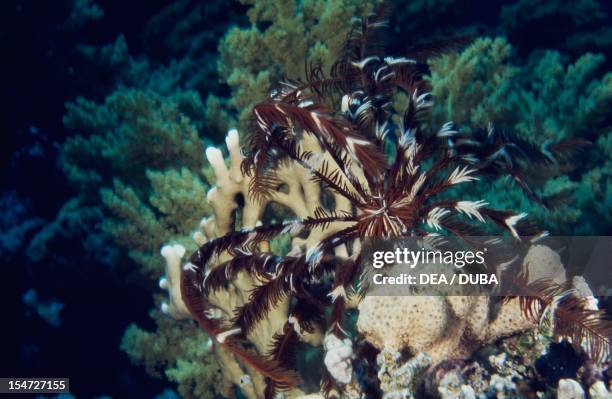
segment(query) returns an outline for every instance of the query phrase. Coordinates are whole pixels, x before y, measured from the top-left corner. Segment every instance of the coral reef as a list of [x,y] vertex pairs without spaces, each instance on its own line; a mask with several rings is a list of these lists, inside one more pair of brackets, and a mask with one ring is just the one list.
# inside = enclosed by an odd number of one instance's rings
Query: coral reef
[[[116,262],[122,263],[122,272],[154,280],[163,274],[163,260],[159,256],[159,248],[166,242],[183,243],[190,251],[198,247],[190,237],[193,227],[199,221],[199,215],[211,212],[204,200],[208,185],[206,175],[213,175],[201,155],[206,143],[197,131],[203,127],[196,111],[203,107],[199,96],[193,92],[162,96],[149,91],[119,89],[100,104],[82,99],[68,105],[68,112],[63,123],[83,135],[73,137],[64,144],[61,163],[74,184],[80,188],[80,196],[69,202],[55,224],[49,226],[31,244],[35,250],[29,253],[43,256],[45,247],[57,239],[57,227],[76,221],[96,226],[115,242],[120,251],[126,251],[128,256],[111,252]],[[126,331],[122,346],[135,364],[144,364],[151,375],[165,378],[178,384],[178,391],[184,397],[214,397],[219,371],[217,363],[208,351],[202,351],[203,334],[193,332],[193,340],[185,328],[170,324],[158,315],[154,319],[158,330],[154,333],[133,326]],[[101,257],[106,255],[100,249],[110,245],[97,242],[95,253]],[[88,232],[86,241],[95,239],[96,235]]]
[[[526,317],[515,299],[503,305],[495,320],[487,321],[489,297],[378,297],[366,296],[359,304],[359,317],[357,326],[366,340],[383,350],[378,356],[379,377],[385,397],[411,397],[429,367],[449,359],[466,357],[474,350],[491,341],[522,331],[535,328],[535,324]],[[231,131],[226,140],[231,161],[228,169],[218,149],[208,148],[207,155],[213,167],[218,184],[209,192],[208,199],[214,211],[212,216],[203,220],[193,238],[202,246],[224,232],[220,225],[229,231],[237,220],[230,217],[239,209],[241,224],[261,220],[265,205],[238,200],[244,192],[247,196],[252,177],[242,174],[238,166],[243,160],[236,131]],[[274,337],[292,325],[301,340],[312,345],[323,345],[326,350],[325,364],[333,378],[342,384],[350,384],[353,371],[351,341],[345,338],[341,340],[332,334],[323,335],[319,327],[314,327],[318,332],[302,331],[299,320],[289,310],[288,296],[281,296],[269,309],[265,319],[260,319],[247,337],[259,353],[267,353],[267,348],[274,348]],[[222,272],[208,274],[206,279],[227,281],[230,287],[211,289],[207,299],[211,307],[206,312],[208,317],[230,323],[231,316],[254,300],[253,291],[269,280],[219,266],[212,266],[210,270]],[[240,333],[239,329],[231,329],[218,334],[212,345],[226,382],[224,392],[232,392],[232,386],[239,387],[246,397],[261,397],[265,386],[260,374],[249,366],[251,361],[225,350],[222,344],[232,336]],[[193,267],[191,263],[182,261],[186,250],[178,244],[162,248],[162,254],[166,260],[166,277],[160,281],[160,286],[168,291],[169,300],[160,306],[164,312],[177,319],[193,317],[181,294],[181,273]],[[502,375],[492,374],[488,380],[479,382],[482,386],[478,392],[468,385],[463,372],[454,375],[452,383],[449,374],[438,383],[440,395],[456,395],[470,397],[520,397],[520,388],[511,379],[515,374]],[[545,246],[533,246],[525,258],[525,266],[549,264],[550,276],[534,274],[531,281],[549,277],[558,279],[557,283],[563,284],[565,273],[557,255]],[[506,363],[504,359],[496,360],[489,361],[502,373],[507,373],[515,367]],[[413,309],[429,316],[425,318],[415,314],[412,318],[403,311],[398,318],[395,309]],[[306,186],[313,182],[307,178],[306,169],[299,165],[294,165]],[[403,363],[400,353],[406,349],[418,355]],[[281,180],[280,185],[292,183],[294,189],[282,194],[304,193],[304,188],[295,190],[295,181]],[[226,253],[219,256],[215,262],[222,265],[232,257]],[[301,204],[306,200],[299,195],[291,204]],[[302,394],[295,389],[287,393],[291,397]],[[585,283],[575,279],[576,288]],[[348,385],[344,388],[349,392],[356,387]],[[447,319],[430,316],[438,313]],[[443,322],[438,326],[431,325],[437,320]],[[463,329],[468,333],[465,337],[459,332]],[[533,272],[544,270],[534,267]],[[469,339],[477,339],[471,345]],[[294,206],[294,210],[304,209]],[[296,237],[298,243],[304,242]]]
[[[233,60],[231,64],[221,61],[219,66],[224,76],[234,76],[228,81],[235,93],[231,101],[219,94],[223,91],[214,72],[217,68],[216,37],[227,28],[219,23],[219,32],[207,31],[202,35],[198,25],[204,16],[216,13],[223,16],[211,18],[217,21],[233,18],[224,6],[208,7],[188,1],[181,1],[170,6],[150,22],[145,33],[148,43],[160,43],[177,56],[176,62],[158,65],[145,58],[130,54],[125,36],[119,35],[115,43],[99,47],[84,43],[77,48],[101,71],[112,77],[112,83],[116,88],[101,105],[81,98],[67,105],[65,126],[76,134],[63,145],[61,166],[82,194],[76,205],[99,215],[93,226],[100,228],[115,241],[119,249],[126,250],[137,267],[130,266],[149,278],[157,278],[163,269],[158,249],[166,242],[181,243],[191,252],[196,244],[189,238],[197,217],[211,213],[204,201],[207,186],[205,176],[213,176],[212,169],[205,167],[201,153],[204,146],[200,133],[212,139],[216,132],[226,131],[233,119],[232,113],[243,110],[238,94],[256,93],[252,101],[260,98],[257,88],[249,85],[251,74],[261,73],[252,62],[261,50],[260,44],[266,43],[266,66],[277,63],[273,73],[261,90],[267,91],[274,80],[284,74],[284,69],[301,70],[307,52],[312,61],[332,59],[338,48],[328,49],[327,32],[337,31],[339,18],[347,20],[363,6],[359,1],[347,8],[343,1],[300,3],[303,14],[296,16],[290,3],[261,3],[251,13],[252,27],[231,29],[221,46],[220,56]],[[305,34],[289,58],[276,50],[284,29],[293,26]],[[183,349],[173,360],[194,364],[198,362],[189,351]],[[135,363],[143,362],[138,350],[148,345],[135,345],[133,350],[126,349]],[[157,322],[161,342],[168,342],[168,326]],[[239,37],[252,37],[247,48],[240,46]],[[192,392],[188,383],[179,382],[179,391]],[[298,44],[292,36],[286,36],[286,48]],[[130,262],[121,257],[122,269],[129,273]],[[180,14],[183,22],[177,28],[171,21]],[[95,2],[81,2],[86,6],[95,12]],[[203,102],[197,93],[189,90],[198,90],[207,98]],[[265,22],[272,22],[264,32],[260,25]],[[173,364],[161,359],[159,364],[163,366]],[[282,243],[271,242],[273,249]],[[150,137],[149,145],[141,140]]]
[[[514,152],[519,146],[490,128],[483,136],[479,131],[457,131],[447,122],[437,133],[428,133],[421,118],[432,105],[414,59],[383,57],[378,47],[367,44],[386,23],[373,13],[354,26],[340,58],[332,66],[329,78],[319,66],[310,68],[307,80],[283,81],[269,99],[254,105],[245,156],[241,154],[237,130],[229,131],[226,141],[231,161],[228,170],[220,151],[210,147],[206,152],[218,183],[206,194],[214,216],[203,220],[194,238],[200,247],[182,263],[185,248],[174,245],[161,250],[167,261],[168,276],[159,285],[169,291],[170,302],[161,307],[175,318],[191,317],[213,338],[215,351],[223,373],[226,393],[238,387],[247,398],[270,397],[282,390],[290,396],[299,395],[299,377],[291,360],[300,340],[325,347],[321,392],[326,396],[360,397],[361,385],[354,375],[353,343],[346,329],[346,311],[359,301],[354,284],[360,285],[361,254],[358,239],[428,236],[443,231],[460,236],[481,231],[475,223],[491,222],[528,247],[543,235],[525,220],[526,215],[491,208],[486,201],[468,201],[436,197],[451,187],[477,180],[476,175],[510,174],[527,194],[532,194],[521,172],[534,160],[556,164],[558,155],[577,143],[565,140]],[[588,300],[574,295],[563,280],[530,279],[528,264],[510,271],[514,258],[487,260],[490,270],[512,276],[529,290],[530,296],[503,300],[495,318],[490,318],[488,297],[366,297],[360,302],[357,326],[366,341],[383,351],[378,365],[395,381],[379,381],[385,397],[409,396],[413,375],[450,358],[466,358],[482,344],[534,327],[540,321],[551,325],[554,336],[568,339],[599,362],[609,354],[609,325],[602,311],[588,308]],[[280,256],[269,251],[271,238],[288,234],[293,238],[289,252]],[[399,127],[390,122],[397,113],[392,107],[395,89],[406,93],[407,102]],[[500,395],[519,389],[512,383],[493,375],[489,386]],[[273,202],[285,206],[290,214],[281,215],[280,222],[266,219],[266,207]],[[386,356],[397,362],[403,350],[417,356],[398,368],[383,366]],[[543,256],[549,261],[550,254],[537,245],[527,260]],[[341,98],[340,115],[323,104]],[[386,143],[395,147],[391,157],[384,153]],[[393,317],[394,309],[410,309],[399,317]],[[430,317],[419,318],[419,311]]]
[[[181,270],[187,255],[206,242],[243,228],[319,216],[319,207],[341,214],[354,211],[351,202],[327,186],[312,182],[308,165],[298,166],[296,160],[275,166],[276,186],[263,202],[251,195],[253,180],[239,168],[241,160],[236,132],[228,135],[229,169],[220,150],[207,149],[208,165],[201,154],[209,139],[219,138],[232,125],[245,132],[252,110],[283,76],[310,81],[309,69],[327,71],[342,52],[352,16],[364,16],[373,8],[369,1],[244,1],[249,23],[239,20],[215,47],[227,24],[205,32],[198,28],[201,21],[226,12],[223,6],[208,7],[185,0],[169,6],[150,23],[145,33],[146,43],[160,43],[176,60],[165,64],[131,55],[124,35],[108,46],[80,45],[79,50],[95,64],[113,75],[113,91],[101,104],[80,98],[68,105],[64,125],[76,134],[63,145],[62,168],[82,194],[64,207],[57,220],[36,236],[27,255],[41,260],[56,239],[61,239],[66,225],[86,232],[86,224],[102,229],[130,259],[113,262],[154,280],[160,277],[166,260],[166,276],[159,284],[170,293],[167,300],[155,297],[163,312],[179,319],[192,317],[181,296]],[[550,50],[526,54],[526,44],[515,34],[550,17],[554,6],[521,0],[501,13],[508,39],[479,39],[459,53],[452,52],[428,60],[433,101],[431,121],[423,121],[435,129],[452,119],[456,124],[445,131],[471,132],[494,121],[497,131],[508,131],[545,152],[560,140],[586,138],[594,143],[587,149],[589,160],[572,169],[558,163],[555,177],[531,186],[547,208],[535,206],[514,179],[497,179],[490,187],[456,185],[453,195],[474,201],[472,215],[479,215],[478,201],[485,200],[490,208],[526,210],[539,224],[555,233],[609,233],[612,172],[612,140],[608,118],[612,96],[612,76],[601,72],[609,62],[601,55],[576,53],[577,43],[590,42],[589,50],[605,52],[607,43],[592,40],[603,13],[595,2],[583,1],[561,9],[583,33],[569,39],[567,48],[578,56],[569,58],[565,52]],[[479,310],[490,305],[474,298],[459,302],[446,298],[396,298],[393,303],[367,296],[359,305],[359,325],[373,326],[371,331],[362,330],[370,342],[381,349],[383,338],[415,354],[427,352],[435,365],[451,355],[464,356],[494,338],[530,327],[534,323],[521,317],[516,300],[507,304],[516,326],[489,320]],[[175,325],[154,311],[155,334],[133,326],[126,332],[122,347],[136,364],[144,364],[149,372],[176,381],[183,397],[200,397],[219,391],[231,397],[236,386],[248,397],[260,397],[266,388],[265,379],[215,339],[209,353],[201,349],[208,338],[187,320]],[[324,364],[341,386],[351,373],[348,358],[357,354],[357,344],[349,355],[347,339],[324,333],[321,322],[306,323],[295,315],[295,301],[288,295],[276,300],[246,339],[262,357],[268,355],[276,336],[293,330],[300,340],[326,350]],[[404,34],[394,39],[426,41],[435,33],[473,33],[476,28],[430,22],[459,12],[458,1],[410,2],[393,15]],[[346,226],[346,222],[336,222],[298,236],[299,225],[285,226],[284,234],[261,242],[258,250],[280,256],[301,254]],[[230,296],[220,289],[210,295],[214,318],[232,325],[235,310],[249,304],[252,290],[270,281],[241,271],[232,279]],[[418,341],[426,320],[399,326],[415,332],[409,339],[385,335],[376,306],[413,306],[421,312],[430,311],[441,316],[431,334]],[[298,144],[302,152],[323,153],[331,174],[337,173],[333,151],[325,150],[314,136],[306,134]],[[93,1],[76,1],[71,24],[79,25],[104,13]],[[331,298],[347,296],[347,308],[358,306],[351,289],[337,287]],[[356,182],[366,186],[363,169],[353,160],[352,171]],[[225,251],[208,263],[209,269],[234,258]],[[333,252],[345,260],[358,249],[343,245]],[[475,327],[490,324],[476,340],[463,340]],[[504,376],[490,384],[508,392],[511,381]],[[359,118],[357,99],[350,99],[345,110]],[[440,335],[446,330],[458,331],[446,343]],[[341,98],[333,98],[328,107],[337,111]],[[588,9],[597,21],[580,20]],[[353,380],[344,390],[360,390]],[[330,289],[329,285],[316,281],[321,291]],[[386,126],[379,133],[391,135],[392,127]],[[288,359],[277,359],[280,366],[287,367]],[[413,389],[404,383],[392,389]],[[19,241],[27,233],[14,232]],[[88,241],[100,238],[89,233]],[[403,362],[390,368],[403,369]],[[280,345],[294,345],[289,339]]]
[[[240,168],[243,158],[236,129],[228,133],[226,141],[230,159],[230,166],[228,170],[220,151],[210,146],[205,153],[213,169],[217,183],[208,193],[206,197],[213,211],[211,216],[202,220],[199,230],[192,236],[199,245],[233,231],[239,221],[239,228],[247,228],[260,224],[267,206],[271,202],[285,206],[295,214],[304,217],[313,216],[320,202],[321,192],[319,185],[312,181],[307,170],[300,167],[284,167],[278,172],[279,184],[286,186],[286,192],[280,191],[267,201],[255,201],[249,194],[249,188],[252,181],[241,172]],[[232,331],[217,337],[213,345],[226,382],[225,392],[230,392],[233,386],[239,387],[247,398],[256,398],[261,396],[265,386],[261,375],[247,366],[247,372],[241,371],[243,367],[240,357],[224,348],[222,344]],[[210,293],[208,300],[212,306],[206,313],[215,319],[229,321],[236,309],[243,307],[249,302],[252,291],[265,282],[262,278],[239,272],[227,290],[217,289]],[[276,337],[291,325],[292,320],[288,312],[289,306],[289,296],[282,295],[274,301],[265,318],[249,331],[249,340],[260,353],[267,353],[270,347],[274,345]],[[175,318],[179,319],[191,316],[181,296],[180,278],[183,265],[181,261],[186,250],[180,246],[175,245],[163,247],[162,254],[166,260],[166,276],[159,284],[169,292],[169,301],[162,305],[162,309]],[[293,321],[298,324],[291,328],[305,341],[313,345],[320,345],[324,337],[318,328]],[[312,245],[320,240],[315,233],[303,240],[304,245]],[[229,256],[223,255],[218,258],[219,263],[226,261]],[[310,148],[316,150],[317,146],[316,142],[310,141]],[[236,212],[240,213],[240,218],[236,221]],[[338,198],[338,207],[342,202]]]
[[[400,351],[408,349],[413,353],[426,353],[426,368],[449,358],[466,357],[473,350],[492,340],[534,327],[533,323],[524,316],[516,299],[504,305],[495,320],[487,322],[489,297],[378,297],[366,296],[359,304],[360,315],[357,326],[367,340],[380,348],[396,355],[390,357],[397,363]],[[243,159],[236,131],[230,131],[226,140],[231,162],[228,169],[219,151],[210,147],[206,152],[214,171],[217,183],[207,196],[213,210],[213,216],[203,219],[193,238],[200,245],[231,230],[237,221],[231,216],[240,213],[240,225],[256,225],[262,217],[267,203],[250,202],[240,196],[248,195],[251,178],[242,174],[239,167]],[[340,340],[333,335],[326,335],[324,342],[321,327],[303,331],[298,320],[288,312],[288,296],[277,300],[264,319],[258,322],[248,337],[261,354],[273,345],[273,337],[292,324],[301,340],[312,345],[324,345],[327,351],[325,362],[333,378],[346,384],[351,381],[352,374],[350,340]],[[228,272],[236,275],[229,289],[217,289],[207,297],[212,307],[206,312],[210,317],[228,322],[237,309],[244,308],[252,298],[250,292],[267,280],[254,279],[243,272],[230,271],[220,268],[222,272],[217,278],[225,279]],[[286,193],[278,193],[273,202],[284,203],[298,214],[307,216],[315,211],[321,192],[305,194],[320,188],[309,179],[308,170],[295,164],[292,168],[285,166],[279,184],[288,186]],[[163,247],[162,254],[166,261],[166,276],[160,282],[160,287],[168,291],[168,300],[160,306],[162,311],[177,319],[192,317],[181,295],[180,278],[182,269],[191,267],[189,263],[184,263],[185,247],[175,244]],[[224,392],[230,392],[232,386],[239,387],[247,397],[259,397],[263,393],[264,385],[260,375],[253,370],[243,373],[240,359],[223,349],[221,343],[237,331],[229,330],[214,341],[213,346],[227,384]],[[525,259],[526,265],[533,264],[550,263],[551,277],[563,276],[557,255],[545,247],[535,245]],[[388,388],[388,397],[411,390],[411,378],[403,382],[391,378]],[[379,369],[382,376],[390,366],[390,375],[406,377],[405,371],[412,367],[414,360],[401,365],[394,363]],[[451,314],[451,319],[412,317],[407,317],[404,311],[399,318],[395,309],[412,309],[423,314]],[[491,384],[501,391],[511,389],[494,378]],[[469,344],[459,331],[463,329],[468,333],[467,337],[476,338],[476,344]],[[385,323],[384,315],[401,325]],[[219,256],[217,263],[229,259],[227,254]],[[309,241],[294,237],[298,246]],[[437,328],[431,325],[436,319],[442,322]],[[479,339],[472,334],[477,331],[484,333]],[[534,280],[548,276],[533,275]],[[139,345],[131,345],[137,354]],[[317,237],[310,245],[320,242]],[[295,389],[291,395],[300,395]],[[380,361],[386,357],[381,352]],[[291,174],[287,169],[295,169]]]

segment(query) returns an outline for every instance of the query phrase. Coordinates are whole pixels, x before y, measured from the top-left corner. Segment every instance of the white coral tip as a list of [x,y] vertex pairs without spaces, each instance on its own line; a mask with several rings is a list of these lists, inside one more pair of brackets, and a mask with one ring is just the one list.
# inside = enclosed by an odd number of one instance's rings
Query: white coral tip
[[239,145],[239,134],[237,129],[233,128],[231,130],[230,128],[225,139],[226,144],[228,149],[236,147]]
[[164,290],[169,288],[169,284],[168,280],[164,277],[162,277],[159,281],[159,287]]
[[173,246],[171,245],[164,245],[161,249],[161,255],[165,258],[167,258],[171,256],[174,251]]
[[214,166],[217,165],[223,165],[224,161],[222,153],[218,148],[214,147],[209,147],[205,150],[205,154],[207,159],[210,164]]
[[167,302],[163,302],[161,305],[161,312],[165,314],[169,314],[170,312],[170,307]]
[[175,244],[173,247],[175,255],[181,258],[184,256],[186,251],[185,247],[179,244]]

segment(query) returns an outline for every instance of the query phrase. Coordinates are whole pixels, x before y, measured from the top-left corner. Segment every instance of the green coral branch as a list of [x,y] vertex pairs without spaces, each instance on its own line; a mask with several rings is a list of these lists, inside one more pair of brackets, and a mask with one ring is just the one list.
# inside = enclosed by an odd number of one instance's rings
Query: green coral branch
[[178,384],[178,391],[183,398],[198,398],[211,399],[216,397],[222,388],[218,385],[222,378],[219,367],[214,357],[210,355],[210,338],[193,323],[180,324],[154,310],[150,313],[157,326],[155,332],[144,330],[133,324],[128,327],[122,339],[121,349],[127,353],[133,363],[144,367],[149,375],[159,378],[165,377]]
[[[553,204],[547,209],[531,203],[511,181],[494,182],[494,186],[512,194],[503,198],[496,195],[497,189],[472,194],[495,206],[529,210],[540,224],[558,234],[607,234],[612,220],[609,210],[601,204],[609,203],[609,188],[612,162],[611,129],[606,119],[612,110],[612,73],[602,73],[605,57],[599,54],[585,54],[569,64],[560,53],[554,51],[536,52],[524,63],[517,59],[511,46],[505,39],[480,38],[460,53],[450,53],[432,61],[430,83],[437,102],[431,115],[436,124],[451,120],[461,127],[486,125],[491,121],[499,129],[511,131],[527,141],[541,145],[547,142],[573,138],[587,138],[595,143],[587,151],[587,159],[572,170],[559,170],[559,177],[550,180],[536,190],[539,195]],[[566,201],[557,201],[560,197]]]

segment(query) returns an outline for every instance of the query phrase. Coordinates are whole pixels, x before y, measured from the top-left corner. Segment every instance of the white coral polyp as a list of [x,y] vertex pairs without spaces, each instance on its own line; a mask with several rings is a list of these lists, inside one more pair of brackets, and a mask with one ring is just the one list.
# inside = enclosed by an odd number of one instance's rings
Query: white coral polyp
[[167,314],[176,319],[189,318],[189,313],[181,297],[180,288],[180,278],[181,262],[186,250],[182,245],[178,244],[172,245],[164,245],[160,251],[166,262],[166,271],[165,276],[160,279],[159,284],[161,289],[168,291],[168,297],[169,301],[161,303],[161,311],[165,314]]
[[167,261],[172,262],[176,262],[176,261],[180,262],[181,258],[185,255],[185,248],[179,244],[173,245],[164,245],[161,250],[161,254]]
[[340,384],[349,384],[352,378],[352,365],[351,361],[353,354],[352,342],[348,339],[342,340],[332,334],[328,334],[324,340],[325,353],[324,363],[332,377]]

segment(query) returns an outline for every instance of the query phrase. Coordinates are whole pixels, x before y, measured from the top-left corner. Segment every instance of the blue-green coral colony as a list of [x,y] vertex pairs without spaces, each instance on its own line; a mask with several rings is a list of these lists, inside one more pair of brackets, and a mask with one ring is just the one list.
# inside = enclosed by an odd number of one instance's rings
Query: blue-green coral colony
[[[339,53],[349,29],[351,18],[368,12],[373,5],[363,2],[311,1],[295,3],[256,1],[248,9],[249,25],[230,28],[219,43],[218,75],[230,87],[231,96],[224,98],[195,91],[175,90],[164,93],[153,87],[129,89],[119,88],[101,104],[82,99],[70,104],[64,121],[69,128],[88,134],[71,139],[64,145],[63,165],[70,178],[81,185],[93,184],[100,193],[107,217],[101,227],[124,248],[148,278],[157,278],[164,268],[158,251],[162,244],[170,242],[182,243],[190,250],[195,248],[190,236],[199,219],[210,211],[204,201],[206,191],[214,181],[203,156],[206,141],[217,142],[229,125],[245,129],[253,105],[260,101],[278,79],[284,76],[304,77],[304,64],[321,61],[327,69]],[[606,60],[603,54],[591,52],[574,56],[558,50],[537,50],[522,56],[508,39],[494,35],[473,39],[473,43],[431,59],[429,78],[435,103],[431,113],[433,127],[452,120],[460,130],[495,124],[497,129],[506,129],[535,144],[571,138],[586,138],[594,142],[580,165],[569,167],[537,188],[537,195],[552,202],[560,197],[564,198],[549,209],[533,204],[511,179],[500,178],[482,192],[469,193],[485,200],[497,208],[526,210],[542,226],[557,234],[606,234],[610,228],[611,130],[605,122],[612,99],[612,73],[606,73]],[[167,378],[178,383],[180,395],[187,397],[213,397],[216,391],[213,362],[202,349],[207,338],[192,327],[180,327],[167,321],[156,311],[152,312],[158,326],[155,334],[132,325],[126,332],[121,347],[136,361],[154,373],[164,372]],[[417,3],[407,6],[398,3],[410,33],[411,16],[424,12]],[[522,1],[503,11],[508,14],[532,5]],[[437,5],[428,12],[440,12]]]
[[[355,19],[364,17],[377,8],[378,0],[241,0],[236,4],[179,0],[157,10],[140,35],[164,48],[165,60],[148,51],[132,52],[124,34],[115,31],[116,39],[105,45],[81,42],[76,51],[102,74],[112,77],[90,98],[76,97],[66,103],[62,126],[71,133],[59,148],[59,166],[77,194],[67,201],[50,224],[35,218],[2,234],[1,251],[8,254],[22,242],[29,263],[43,262],[79,232],[91,232],[79,245],[138,282],[155,299],[148,326],[130,324],[119,344],[132,363],[168,387],[167,396],[190,398],[251,397],[244,387],[257,381],[231,384],[212,348],[212,338],[191,321],[175,321],[161,311],[168,299],[156,284],[163,279],[168,256],[159,255],[164,244],[182,246],[188,255],[199,248],[193,232],[215,212],[206,195],[217,184],[218,172],[211,164],[208,147],[225,148],[226,132],[237,128],[241,142],[252,121],[254,106],[269,97],[272,89],[284,78],[306,79],[308,69],[318,65],[327,72],[340,55]],[[390,25],[386,45],[396,57],[411,49],[423,67],[424,79],[431,89],[432,107],[424,124],[434,130],[452,120],[454,129],[468,133],[491,126],[545,151],[550,144],[567,140],[583,140],[571,162],[555,163],[553,176],[539,179],[534,170],[534,202],[509,174],[469,188],[457,187],[453,195],[486,202],[493,208],[525,212],[542,229],[554,235],[612,235],[612,32],[609,5],[593,0],[521,0],[499,4],[451,0],[388,1]],[[529,332],[484,349],[476,355],[488,358],[489,369],[457,362],[436,375],[437,397],[522,397],[519,380],[537,381],[545,398],[574,388],[571,381],[580,380],[589,397],[606,397],[590,388],[611,378],[604,367],[593,372],[585,362],[580,373],[549,380],[534,376],[537,358],[561,349]],[[309,369],[323,367],[323,349],[340,343],[325,341],[296,354],[303,391],[317,392],[320,373]],[[75,0],[66,26],[76,31],[106,18],[103,2]],[[401,372],[388,367],[380,389],[396,392],[400,379],[425,374],[432,360],[423,355],[401,365]],[[269,243],[270,251],[282,257],[291,250],[291,237],[283,233]],[[486,380],[488,388],[465,393],[447,392],[450,377],[461,381],[458,386],[474,386]],[[434,50],[421,60],[419,45],[456,38],[456,44]],[[264,222],[279,222],[288,214],[287,206],[271,205]],[[382,390],[347,393],[344,397],[380,397]],[[399,109],[408,102],[401,95],[393,100]],[[357,333],[352,315],[347,322],[351,334]],[[224,150],[225,163],[231,172],[231,154]],[[496,383],[506,389],[507,396],[493,388]],[[504,352],[503,367],[494,362]],[[263,397],[263,390],[256,387],[254,397]],[[362,387],[371,386],[371,381],[360,381]],[[245,377],[251,372],[241,363]],[[234,214],[237,221],[249,215]],[[332,107],[341,108],[340,97]],[[393,354],[382,351],[379,359]],[[15,207],[8,197],[6,207]]]

